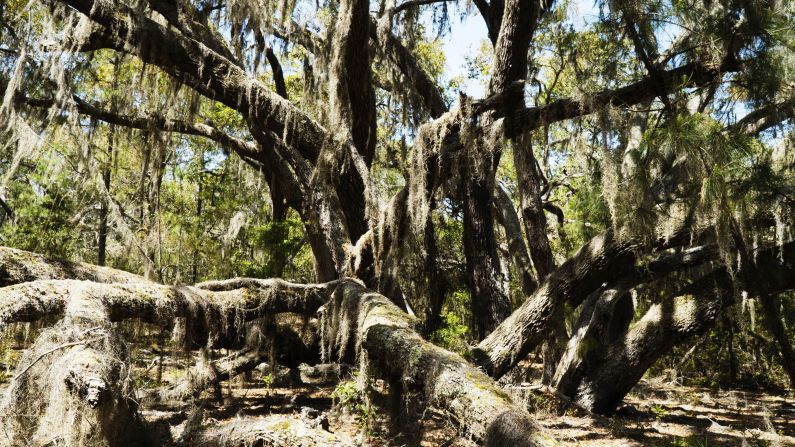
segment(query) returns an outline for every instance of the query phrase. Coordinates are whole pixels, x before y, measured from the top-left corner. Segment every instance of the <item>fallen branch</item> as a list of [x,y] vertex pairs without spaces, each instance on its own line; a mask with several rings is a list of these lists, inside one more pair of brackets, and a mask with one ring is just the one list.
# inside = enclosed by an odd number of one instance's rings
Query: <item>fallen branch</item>
[[189,438],[189,445],[200,447],[238,447],[259,446],[263,447],[328,446],[342,447],[356,445],[353,441],[319,428],[313,428],[309,424],[288,415],[271,415],[260,419],[246,418],[238,419],[205,429]]
[[39,254],[7,247],[0,247],[0,287],[32,281],[41,280],[70,279],[91,281],[101,283],[127,283],[150,282],[142,277],[125,271],[83,263],[51,259]]

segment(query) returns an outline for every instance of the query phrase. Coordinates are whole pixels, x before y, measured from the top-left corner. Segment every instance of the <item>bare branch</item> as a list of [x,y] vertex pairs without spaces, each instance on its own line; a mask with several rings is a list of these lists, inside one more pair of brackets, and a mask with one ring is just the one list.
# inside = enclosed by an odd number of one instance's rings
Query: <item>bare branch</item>
[[423,5],[427,5],[439,3],[455,2],[458,0],[410,0],[406,1],[395,7],[390,11],[390,15],[394,16],[400,13],[409,9],[416,8]]

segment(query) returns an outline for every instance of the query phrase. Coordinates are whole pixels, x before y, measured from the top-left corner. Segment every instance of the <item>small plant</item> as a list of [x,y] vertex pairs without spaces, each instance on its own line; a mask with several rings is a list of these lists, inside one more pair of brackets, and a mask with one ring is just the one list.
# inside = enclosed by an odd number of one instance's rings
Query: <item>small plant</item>
[[459,290],[454,292],[450,297],[441,314],[442,324],[430,337],[432,342],[437,345],[465,356],[469,355],[469,328],[466,322],[470,316],[468,311],[470,299],[468,292]]
[[274,380],[273,375],[269,373],[262,376],[262,380],[265,387],[269,389],[272,387]]
[[357,420],[366,434],[372,435],[374,425],[375,413],[366,400],[362,398],[362,395],[357,384],[357,376],[355,372],[353,380],[343,381],[337,385],[332,393],[332,398],[336,407],[353,415]]
[[359,394],[355,380],[350,380],[346,381],[342,381],[337,385],[332,393],[332,398],[337,406],[351,411],[355,410],[358,401],[360,401]]
[[710,447],[709,439],[705,436],[692,435],[687,437],[674,437],[668,438],[668,437],[656,440],[649,445],[656,447]]
[[7,383],[13,376],[13,372],[21,356],[19,352],[4,346],[0,344],[0,353],[3,353],[0,357],[0,383]]
[[675,444],[678,447],[709,447],[709,441],[707,437],[694,435],[686,438],[678,438]]
[[657,420],[660,420],[664,418],[668,415],[668,411],[664,406],[657,404],[653,404],[650,410],[654,415]]

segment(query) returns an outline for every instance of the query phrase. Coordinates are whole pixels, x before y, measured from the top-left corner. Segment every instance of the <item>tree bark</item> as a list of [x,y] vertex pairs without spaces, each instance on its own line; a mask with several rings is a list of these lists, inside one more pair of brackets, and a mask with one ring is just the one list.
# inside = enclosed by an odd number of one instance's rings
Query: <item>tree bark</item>
[[[138,411],[133,384],[128,382],[130,367],[126,346],[110,324],[111,318],[105,307],[101,305],[101,296],[83,282],[72,281],[64,292],[68,297],[64,306],[65,318],[53,327],[43,332],[19,364],[0,406],[0,438],[5,445],[16,446],[28,445],[105,446],[151,445],[150,433]],[[0,289],[8,297],[11,288]],[[20,299],[19,295],[11,291],[10,297]],[[5,318],[0,327],[5,327],[9,320]],[[47,288],[37,293],[48,294]]]
[[568,302],[572,307],[576,307],[593,291],[608,279],[617,277],[630,271],[634,265],[636,244],[632,241],[618,241],[612,233],[608,232],[593,239],[545,279],[531,296],[487,337],[473,349],[473,356],[476,362],[494,377],[500,377],[545,339],[548,333],[550,321],[561,312],[564,303]]
[[467,169],[471,174],[463,179],[463,242],[468,283],[472,306],[472,313],[475,319],[478,339],[482,339],[510,315],[512,306],[507,291],[501,287],[504,275],[498,254],[494,223],[495,218],[492,201],[497,160],[499,156],[494,153],[495,148],[488,143],[482,141],[485,137],[476,137],[482,144],[467,144]]
[[42,255],[17,249],[5,247],[0,247],[0,287],[31,281],[46,279],[74,279],[92,281],[102,283],[121,283],[126,284],[148,282],[145,278],[125,271],[83,263],[49,259]]
[[522,228],[517,214],[507,190],[502,185],[497,184],[494,191],[494,203],[497,209],[496,217],[505,231],[508,247],[515,269],[517,273],[523,294],[529,296],[537,288],[538,284],[533,276],[531,262],[525,242],[522,236]]
[[[573,400],[591,411],[602,414],[612,414],[617,406],[650,366],[674,346],[702,333],[714,325],[721,312],[734,302],[735,289],[732,277],[725,268],[716,268],[714,272],[706,275],[649,309],[645,315],[604,350],[604,354],[586,368]],[[774,294],[795,289],[795,243],[791,242],[782,247],[763,250],[757,254],[757,264],[769,274],[769,293]]]
[[[525,410],[515,404],[492,380],[458,356],[423,340],[411,328],[417,323],[392,304],[387,298],[367,290],[353,281],[344,281],[337,289],[324,309],[321,317],[324,328],[324,351],[327,357],[335,356],[339,359],[353,358],[359,349],[371,366],[388,382],[399,381],[404,389],[418,392],[424,403],[446,410],[457,423],[463,436],[481,445],[494,446],[514,445],[521,446],[555,445],[554,441],[539,431]],[[350,326],[340,325],[339,322],[349,322]]]
[[574,396],[585,369],[598,365],[598,358],[603,355],[607,347],[616,341],[627,329],[634,316],[634,305],[630,290],[641,283],[660,279],[675,271],[705,264],[718,258],[718,249],[710,244],[708,246],[695,247],[671,254],[664,254],[643,266],[641,266],[617,279],[609,282],[592,293],[584,303],[574,327],[572,336],[558,365],[552,382],[557,392],[570,398]]
[[[100,204],[99,216],[97,264],[99,266],[105,266],[106,262],[106,254],[108,230],[108,205],[105,200],[102,200]],[[109,145],[107,150],[108,156],[107,164],[103,169],[102,177],[105,190],[109,192],[111,181],[111,174],[113,155],[113,151],[112,146]]]
[[[780,311],[780,302],[778,298],[775,294],[765,293],[760,293],[759,296],[765,316],[765,319],[768,329],[779,346],[781,354],[781,363],[790,380],[791,387],[795,389],[795,351],[793,351],[792,342],[784,326],[781,312]],[[763,276],[760,280],[765,281]]]
[[441,325],[441,315],[445,301],[448,288],[447,279],[441,269],[438,262],[438,250],[434,225],[433,216],[430,212],[427,217],[424,232],[425,264],[424,262],[425,279],[427,287],[428,298],[427,313],[423,330],[426,337],[438,329]]
[[[498,112],[479,117],[471,110],[465,110],[465,118],[469,124],[480,121],[479,125],[466,124],[461,130],[465,136],[465,169],[470,173],[462,179],[464,210],[464,250],[467,263],[468,282],[479,338],[483,338],[510,314],[511,304],[507,292],[500,286],[503,282],[494,226],[495,211],[492,202],[496,171],[501,155],[501,150],[493,123],[496,116],[505,116],[504,131],[506,137],[511,138],[517,135],[521,124],[517,119],[516,111],[524,108],[523,94],[507,94],[515,89],[514,84],[523,80],[527,74],[527,48],[541,11],[540,5],[532,0],[507,0],[502,12],[490,7],[488,20],[499,17],[499,32],[495,45],[495,61],[489,86],[489,96],[500,95],[505,96]],[[471,108],[463,100],[462,109]]]
[[352,440],[346,439],[316,426],[309,421],[300,421],[288,415],[271,415],[263,418],[242,418],[200,430],[186,437],[185,441],[190,445],[201,447],[247,447],[251,446],[264,447],[324,446],[344,447],[357,445]]
[[[280,280],[259,280],[242,278],[232,281],[204,283],[200,285],[209,290],[186,286],[166,286],[149,283],[115,284],[102,284],[69,280],[43,280],[18,284],[0,289],[0,328],[10,323],[36,321],[47,316],[60,315],[69,310],[71,290],[77,289],[98,297],[111,322],[117,322],[132,318],[155,324],[172,324],[176,318],[183,318],[187,327],[185,344],[204,348],[207,344],[221,346],[239,346],[244,340],[245,322],[268,315],[289,312],[312,316],[328,298],[336,283],[312,285],[295,284]],[[232,287],[243,284],[246,288]]]

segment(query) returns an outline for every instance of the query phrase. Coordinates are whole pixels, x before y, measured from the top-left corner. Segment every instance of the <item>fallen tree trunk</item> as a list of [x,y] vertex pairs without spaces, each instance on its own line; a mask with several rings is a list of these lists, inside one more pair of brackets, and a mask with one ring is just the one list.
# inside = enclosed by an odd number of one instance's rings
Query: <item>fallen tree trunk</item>
[[334,355],[341,360],[364,356],[367,365],[380,373],[379,377],[418,394],[426,405],[438,407],[448,412],[458,426],[463,436],[485,446],[530,446],[555,445],[554,441],[539,430],[525,409],[512,402],[509,396],[491,379],[459,356],[423,340],[413,329],[416,321],[401,311],[384,296],[368,290],[352,280],[340,284],[329,302],[321,311],[321,321],[325,359]]
[[101,283],[128,283],[149,282],[145,278],[125,271],[83,263],[51,259],[39,254],[7,247],[0,247],[0,287],[32,281],[45,279],[49,280],[62,279],[86,280]]
[[634,265],[637,244],[630,241],[617,241],[610,232],[593,239],[578,251],[576,255],[549,275],[526,301],[472,350],[474,360],[493,377],[499,378],[545,339],[550,329],[549,325],[562,310],[566,302],[576,307],[593,291],[609,278],[619,277],[631,271]]
[[[368,290],[353,280],[341,280],[319,285],[297,285],[278,280],[237,279],[223,282],[204,283],[197,287],[170,287],[150,283],[106,284],[69,280],[37,281],[0,288],[0,328],[14,322],[32,321],[54,314],[71,315],[74,306],[85,307],[88,301],[93,312],[101,312],[103,321],[112,322],[135,318],[152,323],[161,323],[184,317],[188,325],[200,326],[206,336],[204,346],[237,327],[238,323],[273,312],[296,311],[306,313],[317,308],[323,297],[333,297],[321,310],[321,328],[326,354],[333,352],[340,358],[362,354],[389,379],[395,379],[420,391],[424,401],[448,412],[459,425],[463,436],[485,445],[554,445],[554,440],[538,431],[526,410],[517,405],[488,377],[461,358],[422,339],[413,329],[415,321],[392,304],[386,297]],[[66,318],[57,325],[65,327],[72,322]],[[77,299],[71,293],[78,289],[83,298]],[[250,288],[237,289],[242,284]]]
[[356,445],[352,440],[343,438],[338,435],[312,426],[311,421],[306,421],[297,420],[288,415],[271,415],[260,419],[246,418],[238,419],[205,429],[189,437],[186,444],[199,447],[249,447],[253,446],[262,447],[319,447],[330,446],[339,447]]
[[209,340],[211,346],[243,340],[245,322],[268,315],[288,312],[311,315],[325,302],[326,298],[333,290],[334,282],[309,286],[278,280],[264,280],[256,282],[257,287],[230,290],[214,291],[184,286],[165,286],[152,283],[117,284],[101,284],[70,280],[28,282],[0,289],[0,328],[10,323],[35,321],[47,316],[63,313],[70,301],[71,290],[78,288],[101,298],[99,302],[107,312],[109,321],[116,322],[134,318],[153,324],[170,324],[177,318],[184,319],[186,327],[186,342],[199,347],[205,346]]

